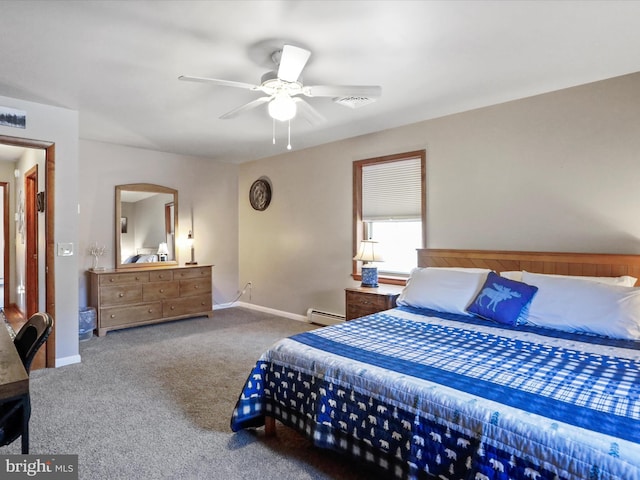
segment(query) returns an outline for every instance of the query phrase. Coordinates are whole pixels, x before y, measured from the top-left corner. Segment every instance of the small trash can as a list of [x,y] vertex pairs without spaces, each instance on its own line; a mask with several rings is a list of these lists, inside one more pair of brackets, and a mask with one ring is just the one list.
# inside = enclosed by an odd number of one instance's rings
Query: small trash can
[[86,307],[79,310],[79,341],[89,340],[93,336],[93,332],[96,326],[96,312],[95,308],[91,307]]

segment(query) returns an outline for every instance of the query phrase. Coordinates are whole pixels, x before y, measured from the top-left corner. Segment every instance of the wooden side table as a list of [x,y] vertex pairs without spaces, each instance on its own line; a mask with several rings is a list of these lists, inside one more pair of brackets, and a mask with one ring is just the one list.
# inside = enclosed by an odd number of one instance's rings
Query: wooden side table
[[345,288],[346,296],[346,321],[364,316],[393,308],[396,306],[396,301],[402,289],[400,286],[381,286],[376,288],[359,287],[349,288]]

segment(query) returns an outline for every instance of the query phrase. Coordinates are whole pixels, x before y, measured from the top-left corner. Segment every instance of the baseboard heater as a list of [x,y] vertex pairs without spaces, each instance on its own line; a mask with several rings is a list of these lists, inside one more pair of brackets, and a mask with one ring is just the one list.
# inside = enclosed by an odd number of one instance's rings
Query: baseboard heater
[[328,326],[344,322],[346,316],[333,313],[326,312],[318,310],[312,308],[308,308],[307,313],[308,321],[311,323]]

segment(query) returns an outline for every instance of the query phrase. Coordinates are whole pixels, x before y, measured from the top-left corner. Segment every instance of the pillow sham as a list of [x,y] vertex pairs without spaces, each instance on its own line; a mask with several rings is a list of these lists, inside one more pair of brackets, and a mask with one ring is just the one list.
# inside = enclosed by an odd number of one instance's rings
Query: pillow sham
[[470,303],[479,292],[488,274],[492,270],[486,269],[480,269],[480,271],[473,271],[445,268],[428,267],[413,269],[405,287],[397,300],[397,304],[460,314],[470,316],[466,309]]
[[513,325],[517,323],[522,311],[527,307],[539,288],[521,282],[502,277],[494,272],[490,272],[481,290],[469,307],[467,311],[486,319],[495,321],[502,324]]
[[583,332],[625,339],[640,340],[640,288],[611,285],[590,281],[579,280],[574,277],[553,276],[529,273],[525,271],[523,275],[523,282],[538,287],[538,292],[530,305],[526,318],[527,322],[535,325],[572,332]]
[[[606,284],[631,287],[635,286],[637,278],[630,276],[606,277],[582,276],[563,275],[551,274],[536,274],[539,275],[543,275],[552,277],[567,278],[571,278],[581,280],[586,280]],[[522,275],[523,271],[506,271],[499,273],[502,277],[517,281],[522,281]]]

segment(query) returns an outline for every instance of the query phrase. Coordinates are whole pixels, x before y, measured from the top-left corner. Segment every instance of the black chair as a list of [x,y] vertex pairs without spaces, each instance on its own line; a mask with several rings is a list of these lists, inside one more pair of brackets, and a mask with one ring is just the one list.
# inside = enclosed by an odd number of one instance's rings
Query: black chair
[[[28,428],[31,410],[29,393],[18,398],[10,400],[0,404],[0,446],[8,445],[21,436],[22,440],[22,454],[29,454],[29,435]],[[52,330],[53,320],[49,313],[39,312],[30,317],[15,336],[14,343],[25,369],[29,375],[32,362],[38,350],[46,341]]]
[[39,312],[32,315],[26,323],[21,328],[14,339],[14,344],[21,358],[27,373],[29,373],[32,362],[37,352],[46,341],[52,329],[53,323],[53,318],[47,313],[43,312]]

